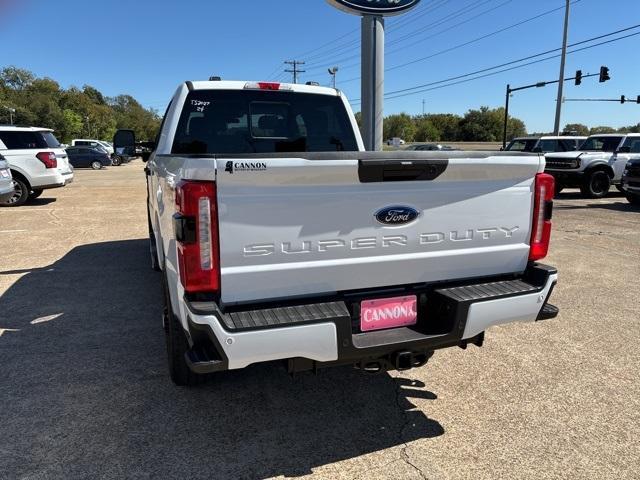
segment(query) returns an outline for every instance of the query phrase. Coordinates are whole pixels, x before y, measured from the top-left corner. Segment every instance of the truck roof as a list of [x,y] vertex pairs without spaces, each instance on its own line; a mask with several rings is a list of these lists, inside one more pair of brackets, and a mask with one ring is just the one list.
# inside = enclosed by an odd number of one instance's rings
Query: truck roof
[[517,137],[513,140],[538,140],[536,139],[545,140],[568,139],[586,139],[588,136],[572,135],[562,135],[558,136],[529,136]]
[[41,131],[53,132],[54,130],[53,129],[38,127],[26,126],[4,125],[0,125],[0,129],[4,130],[5,131],[26,131],[43,132]]
[[241,81],[222,80],[218,81],[187,81],[187,87],[191,90],[233,90],[256,89],[260,88],[259,84],[277,85],[279,87],[273,90],[291,91],[301,93],[319,94],[323,95],[340,96],[341,94],[340,90],[331,88],[314,85],[296,84],[276,82],[258,81]]
[[611,133],[607,134],[594,134],[590,136],[592,137],[640,137],[640,133]]

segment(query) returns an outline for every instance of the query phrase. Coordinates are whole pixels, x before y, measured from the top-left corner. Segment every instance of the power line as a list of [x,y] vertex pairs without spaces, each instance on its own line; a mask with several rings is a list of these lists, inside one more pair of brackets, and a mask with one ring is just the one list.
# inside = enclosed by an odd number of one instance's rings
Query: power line
[[[445,16],[398,39],[390,41],[387,45],[390,46],[400,43],[409,37],[414,36],[425,31],[436,27],[460,17],[476,8],[494,0],[481,0],[475,4],[477,5],[467,6],[454,12],[450,13]],[[319,59],[313,62],[309,62],[309,65],[317,65],[310,70],[322,70],[331,64],[340,63],[359,58],[359,54],[356,53],[342,58],[318,65]],[[357,50],[357,45],[352,43],[352,48],[349,48],[349,45],[344,45],[334,49],[331,51],[344,51],[347,47],[349,51],[353,51]],[[438,35],[446,32],[466,22],[466,21],[455,25],[438,33]],[[350,68],[359,64],[359,62],[355,62],[344,68]],[[494,8],[486,12],[483,12],[480,16],[496,9]],[[503,5],[512,1],[513,0],[507,0]],[[320,57],[327,56],[328,52]]]
[[[360,32],[360,29],[355,29],[331,41],[326,43],[321,47],[310,51],[306,54],[298,55],[298,57],[305,57],[309,64],[315,64],[319,62],[321,58],[331,56],[336,52],[344,51],[345,49],[356,50],[359,46],[359,40],[353,40],[345,44],[342,44],[332,48],[324,52],[310,54],[349,36]],[[387,33],[404,28],[406,24],[416,20],[423,16],[436,10],[452,0],[440,0],[426,6],[428,7],[417,14],[414,13],[410,16],[403,17],[400,22],[393,24],[387,29]],[[412,19],[408,22],[406,20],[408,19]],[[405,23],[401,22],[405,19]]]
[[[562,48],[557,48],[504,63],[465,74],[452,77],[445,79],[386,93],[384,98],[391,99],[398,98],[468,82],[531,65],[558,58],[561,55],[556,55],[503,69],[495,72],[489,71],[511,65],[559,51]],[[631,30],[639,28],[640,24],[636,25],[574,43],[568,46],[570,48]],[[640,35],[640,31],[627,35],[594,44],[567,52],[567,54],[575,53],[618,41]],[[358,105],[360,99],[355,99],[350,103]],[[473,76],[485,72],[491,72],[474,77]]]
[[[392,71],[421,62],[452,51],[456,50],[499,34],[548,15],[564,9],[564,7],[561,7],[549,10],[497,30],[468,41],[459,44],[439,51],[426,56],[386,68],[385,72]],[[361,78],[359,76],[341,81],[343,84],[358,80]],[[581,1],[582,0],[575,0],[574,3]]]
[[[442,88],[480,79],[521,68],[535,64],[559,58],[562,55],[558,54],[545,58],[533,61],[520,65],[500,70],[469,79],[464,80],[434,87],[422,90],[399,94],[392,96],[386,98],[391,99],[399,98]],[[640,31],[636,33],[588,46],[568,52],[567,55],[575,53],[618,41],[635,36],[640,35]],[[557,48],[556,51],[561,49]],[[390,92],[391,95],[394,92]]]

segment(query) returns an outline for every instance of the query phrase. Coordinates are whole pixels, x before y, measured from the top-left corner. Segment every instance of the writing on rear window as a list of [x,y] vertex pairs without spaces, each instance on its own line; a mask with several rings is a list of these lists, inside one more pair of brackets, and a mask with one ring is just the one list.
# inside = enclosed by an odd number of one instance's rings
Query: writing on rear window
[[336,96],[288,92],[204,90],[190,92],[181,114],[173,145],[172,152],[178,154],[223,154],[328,151],[357,151],[358,147],[347,112],[341,99]]

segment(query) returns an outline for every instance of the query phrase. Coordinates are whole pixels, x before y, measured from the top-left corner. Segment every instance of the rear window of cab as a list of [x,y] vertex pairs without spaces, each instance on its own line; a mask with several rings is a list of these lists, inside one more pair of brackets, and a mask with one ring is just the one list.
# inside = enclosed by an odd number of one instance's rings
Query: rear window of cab
[[225,154],[327,151],[357,151],[358,147],[348,114],[340,97],[327,95],[300,93],[288,91],[201,90],[190,92],[185,102],[174,140],[172,154]]

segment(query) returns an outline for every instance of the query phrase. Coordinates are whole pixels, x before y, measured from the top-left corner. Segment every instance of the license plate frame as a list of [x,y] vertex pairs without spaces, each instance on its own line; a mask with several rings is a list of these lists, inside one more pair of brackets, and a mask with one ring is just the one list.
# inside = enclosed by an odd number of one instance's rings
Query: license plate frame
[[366,332],[416,325],[418,320],[417,305],[417,295],[405,295],[401,296],[374,299],[362,300],[360,304],[360,327],[361,331]]

